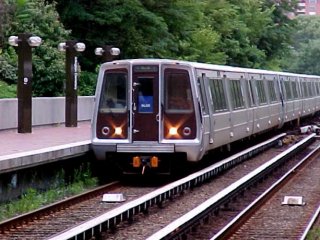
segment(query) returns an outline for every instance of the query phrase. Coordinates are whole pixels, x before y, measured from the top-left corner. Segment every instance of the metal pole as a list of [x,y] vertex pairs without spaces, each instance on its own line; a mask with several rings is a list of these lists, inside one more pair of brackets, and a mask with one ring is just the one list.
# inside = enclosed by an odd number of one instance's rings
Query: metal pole
[[28,41],[29,37],[32,35],[24,33],[18,35],[18,68],[18,87],[17,91],[18,103],[18,133],[32,133],[32,48],[29,46]]
[[106,45],[102,47],[104,51],[102,56],[103,60],[103,62],[109,62],[113,60],[116,56],[112,56],[110,53],[110,50],[114,47],[111,45]]
[[77,95],[78,69],[77,51],[75,50],[74,46],[76,43],[76,41],[70,40],[71,41],[66,41],[66,90],[65,113],[65,126],[68,127],[77,127],[77,100],[78,102]]

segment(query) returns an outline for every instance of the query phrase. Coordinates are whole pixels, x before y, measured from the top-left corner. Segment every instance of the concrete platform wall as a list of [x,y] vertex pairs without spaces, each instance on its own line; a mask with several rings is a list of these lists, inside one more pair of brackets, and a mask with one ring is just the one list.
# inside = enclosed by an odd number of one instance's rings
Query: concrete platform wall
[[[43,125],[65,123],[65,97],[42,97],[40,98],[32,98],[32,125],[35,126]],[[0,130],[11,129],[17,128],[18,124],[18,120],[17,118],[18,112],[17,105],[18,107],[18,102],[17,98],[10,98],[8,99],[0,99]],[[94,96],[78,96],[78,121],[86,121],[91,120],[92,116],[94,101]]]

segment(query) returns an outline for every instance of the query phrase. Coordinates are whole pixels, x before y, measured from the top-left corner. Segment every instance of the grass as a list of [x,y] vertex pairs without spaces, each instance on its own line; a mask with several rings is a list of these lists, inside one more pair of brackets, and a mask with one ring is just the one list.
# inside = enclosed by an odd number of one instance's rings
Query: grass
[[311,240],[320,239],[320,228],[315,228],[315,229],[310,231],[307,236],[307,240]]
[[16,91],[17,93],[17,86],[15,85],[9,85],[6,83],[2,81],[0,81],[0,98],[16,98],[17,95]]
[[80,169],[77,169],[74,174],[73,181],[71,184],[66,185],[64,181],[64,172],[63,170],[56,175],[56,180],[54,186],[50,189],[46,191],[41,192],[33,188],[30,188],[18,199],[5,204],[0,205],[0,221],[37,209],[41,207],[70,196],[75,195],[81,193],[90,188],[97,186],[98,182],[97,178],[91,176],[90,172],[89,167],[85,167],[81,166]]

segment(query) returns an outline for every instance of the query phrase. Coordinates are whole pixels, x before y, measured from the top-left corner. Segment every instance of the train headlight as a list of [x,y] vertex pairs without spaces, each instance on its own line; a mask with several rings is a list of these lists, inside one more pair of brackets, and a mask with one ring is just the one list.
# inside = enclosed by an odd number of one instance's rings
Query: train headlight
[[120,127],[115,127],[115,135],[120,135],[118,136],[122,135],[122,128]]
[[169,135],[174,136],[178,134],[178,128],[174,127],[170,127],[169,131]]

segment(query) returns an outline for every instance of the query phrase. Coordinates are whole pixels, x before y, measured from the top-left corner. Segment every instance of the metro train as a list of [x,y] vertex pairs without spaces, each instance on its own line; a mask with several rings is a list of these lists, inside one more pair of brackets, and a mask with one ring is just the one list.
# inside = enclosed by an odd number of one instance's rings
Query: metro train
[[119,168],[123,174],[143,174],[147,171],[158,174],[170,174],[172,161],[177,157],[184,158],[186,162],[198,162],[211,150],[226,146],[236,141],[274,129],[280,128],[286,123],[298,121],[303,117],[314,114],[320,107],[320,77],[316,76],[208,64],[166,59],[133,59],[131,60],[118,60],[102,64],[99,73],[96,90],[94,111],[92,121],[92,148],[98,160],[112,161]]

